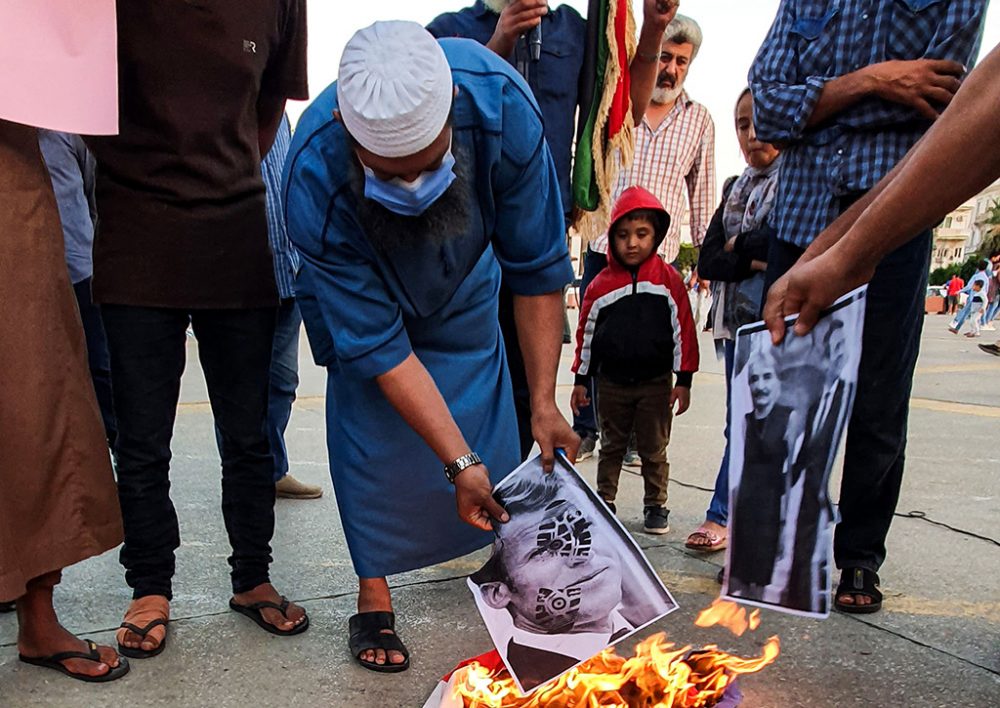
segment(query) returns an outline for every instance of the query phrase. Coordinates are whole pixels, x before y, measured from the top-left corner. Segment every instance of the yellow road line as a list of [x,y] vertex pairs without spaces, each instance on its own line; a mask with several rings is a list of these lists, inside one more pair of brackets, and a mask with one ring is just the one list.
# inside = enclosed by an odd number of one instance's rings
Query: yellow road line
[[982,405],[952,402],[921,398],[910,398],[911,408],[973,416],[989,418],[1000,418],[1000,407],[994,407]]
[[915,371],[916,375],[925,374],[950,373],[984,372],[982,371],[1000,371],[1000,362],[983,362],[985,363],[965,364],[957,364],[937,365],[917,367]]

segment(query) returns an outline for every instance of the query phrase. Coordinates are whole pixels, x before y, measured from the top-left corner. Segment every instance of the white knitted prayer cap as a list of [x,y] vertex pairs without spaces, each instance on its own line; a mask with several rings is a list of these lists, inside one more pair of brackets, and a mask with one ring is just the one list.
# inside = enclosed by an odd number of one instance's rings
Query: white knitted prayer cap
[[441,46],[420,24],[407,21],[381,21],[356,32],[344,49],[340,65],[337,89],[340,114],[346,128],[362,147],[380,157],[394,158],[412,155],[428,147],[443,130],[452,105],[453,85],[451,71]]

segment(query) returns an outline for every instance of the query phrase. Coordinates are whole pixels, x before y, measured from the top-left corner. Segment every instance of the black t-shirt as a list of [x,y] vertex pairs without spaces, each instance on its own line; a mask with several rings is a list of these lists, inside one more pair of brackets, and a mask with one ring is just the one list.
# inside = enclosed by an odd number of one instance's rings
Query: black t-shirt
[[97,158],[97,204],[100,221],[95,241],[93,287],[96,302],[182,308],[225,308],[270,306],[278,301],[268,240],[264,188],[260,171],[258,107],[284,98],[307,98],[305,0],[127,0],[118,4],[120,135],[87,139]]

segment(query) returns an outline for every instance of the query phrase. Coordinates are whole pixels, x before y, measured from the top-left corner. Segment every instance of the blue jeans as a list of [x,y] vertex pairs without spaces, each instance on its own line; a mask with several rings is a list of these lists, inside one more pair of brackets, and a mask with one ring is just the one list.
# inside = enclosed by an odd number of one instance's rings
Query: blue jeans
[[[597,389],[594,377],[589,377],[587,386],[590,404],[580,408],[579,415],[574,414],[573,425],[574,431],[583,438],[588,436],[594,438],[598,438],[598,426],[596,414],[596,399]],[[583,299],[587,288],[593,280],[607,265],[607,258],[604,254],[584,248],[584,264],[578,300],[582,308]]]
[[954,321],[954,328],[960,331],[969,315],[970,315],[971,310],[972,299],[971,294],[967,299],[965,304],[959,312]]
[[728,518],[729,484],[730,430],[731,412],[731,382],[734,364],[735,340],[723,340],[723,346],[725,363],[726,401],[726,420],[724,434],[726,442],[715,485],[715,490],[706,514],[706,519],[723,526],[727,526]]
[[992,322],[996,317],[998,310],[1000,310],[1000,299],[996,299],[988,305],[985,316],[983,320],[984,325]]
[[299,381],[298,370],[298,357],[300,330],[302,321],[300,310],[294,298],[289,298],[281,301],[274,337],[269,380],[268,418],[267,423],[271,452],[274,462],[274,481],[276,482],[287,475],[289,468],[288,455],[284,437],[289,420]]

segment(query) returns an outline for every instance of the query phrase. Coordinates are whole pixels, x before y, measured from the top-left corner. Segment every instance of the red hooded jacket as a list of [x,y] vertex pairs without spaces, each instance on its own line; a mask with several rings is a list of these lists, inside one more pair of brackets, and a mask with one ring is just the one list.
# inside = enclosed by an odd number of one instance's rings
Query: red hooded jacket
[[601,375],[620,385],[640,383],[674,372],[677,386],[689,387],[699,363],[697,335],[686,289],[678,272],[658,256],[656,250],[666,233],[670,217],[656,198],[642,187],[631,187],[618,198],[612,213],[610,235],[616,222],[635,209],[653,209],[666,215],[665,223],[657,224],[656,244],[651,255],[636,268],[629,269],[619,260],[614,238],[610,237],[608,267],[596,276],[585,292],[578,325],[576,355],[572,370],[577,374],[577,383],[583,383],[586,376]]

